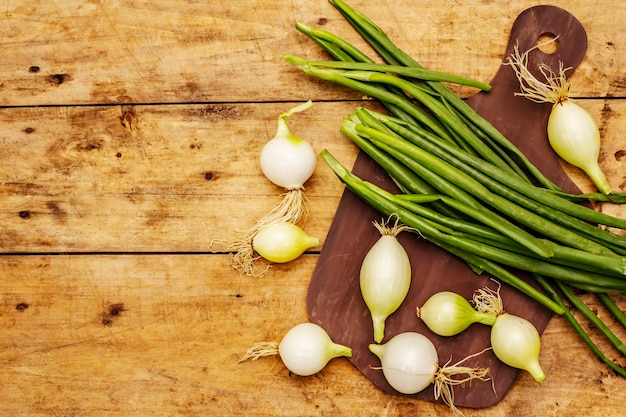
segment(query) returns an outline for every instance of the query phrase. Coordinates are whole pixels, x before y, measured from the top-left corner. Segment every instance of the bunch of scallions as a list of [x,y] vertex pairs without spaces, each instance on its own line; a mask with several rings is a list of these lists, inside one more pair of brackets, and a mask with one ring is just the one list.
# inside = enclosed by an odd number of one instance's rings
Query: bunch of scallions
[[[620,203],[626,201],[621,193],[567,194],[540,173],[513,144],[441,82],[452,82],[489,90],[489,85],[448,74],[426,70],[393,43],[380,28],[362,14],[339,0],[329,0],[387,64],[378,64],[348,42],[328,32],[297,23],[296,28],[322,46],[335,60],[314,63],[288,54],[285,59],[308,74],[346,86],[379,100],[387,108],[389,115],[359,107],[342,121],[341,131],[385,170],[402,191],[396,195],[354,175],[324,149],[320,156],[349,189],[382,214],[398,216],[401,222],[428,240],[462,259],[477,273],[485,272],[529,296],[566,319],[597,356],[618,374],[626,377],[626,371],[600,350],[570,310],[574,308],[599,329],[626,358],[626,346],[584,302],[581,293],[592,293],[603,303],[621,325],[626,326],[626,317],[614,300],[626,291],[626,238],[610,230],[626,228],[626,221],[578,204],[588,199]],[[545,292],[540,291],[513,273],[514,269],[529,271]]]

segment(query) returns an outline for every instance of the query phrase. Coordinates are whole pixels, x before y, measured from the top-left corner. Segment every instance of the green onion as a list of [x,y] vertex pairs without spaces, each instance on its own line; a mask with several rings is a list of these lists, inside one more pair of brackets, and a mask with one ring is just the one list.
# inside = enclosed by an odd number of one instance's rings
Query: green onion
[[608,311],[612,313],[614,317],[622,326],[626,328],[626,314],[619,308],[608,294],[604,293],[595,293],[596,297],[601,301]]
[[[613,232],[612,228],[626,230],[626,220],[600,213],[577,203],[589,199],[619,203],[626,203],[626,194],[612,193],[567,194],[548,179],[503,135],[441,82],[456,82],[488,90],[488,85],[461,77],[425,69],[391,41],[384,32],[369,19],[340,0],[329,0],[387,64],[378,64],[344,40],[329,33],[297,24],[299,30],[321,45],[336,61],[312,61],[286,54],[285,59],[310,75],[343,85],[379,100],[393,116],[359,108],[341,122],[341,131],[386,171],[401,192],[394,194],[352,174],[324,149],[320,156],[350,191],[384,215],[394,215],[413,232],[463,260],[477,274],[485,272],[525,294],[558,314],[562,314],[598,357],[622,375],[626,373],[602,354],[584,332],[545,277],[552,279],[573,306],[587,315],[586,306],[578,297],[572,298],[572,287],[594,293],[622,325],[626,325],[626,316],[607,294],[611,292],[626,292],[626,237]],[[626,349],[597,316],[589,318],[626,356]],[[514,270],[525,271],[534,277],[546,294],[515,274]],[[533,373],[539,382],[544,376],[534,368]]]
[[[460,113],[464,115],[474,125],[488,136],[493,139],[495,143],[512,156],[523,167],[528,170],[541,185],[549,189],[560,190],[557,186],[548,179],[500,132],[490,123],[479,115],[464,101],[457,96],[444,85],[438,82],[426,82],[426,85],[438,93]],[[418,62],[395,45],[387,36],[382,29],[377,26],[369,19],[361,13],[352,8],[340,0],[329,0],[333,5],[342,13],[354,28],[376,51],[388,64],[401,65],[409,67],[422,67]]]
[[[591,222],[626,229],[626,220],[617,218],[574,203],[561,197],[550,190],[537,187],[505,172],[477,157],[455,148],[433,135],[406,124],[402,121],[371,111],[367,111],[374,117],[379,119],[398,136],[405,138],[412,143],[425,149],[437,156],[469,173],[474,177],[479,177],[482,183],[488,185],[490,189],[513,196],[514,194],[503,190],[514,190],[530,199],[516,199],[524,202],[531,207],[541,207],[536,203],[541,203],[560,212],[564,212],[585,222]],[[626,238],[610,233],[602,233],[606,238],[615,243],[619,241],[626,245]],[[594,234],[601,230],[595,227],[582,227],[588,232]],[[563,220],[571,219],[569,217],[557,216]],[[499,183],[508,188],[498,187]]]
[[562,307],[564,311],[563,316],[579,336],[589,347],[598,358],[622,377],[626,377],[626,370],[607,357],[592,340],[584,329],[567,307],[559,295],[545,277],[538,275],[534,275],[535,279],[544,290],[549,295]]
[[626,346],[610,329],[588,306],[583,303],[581,299],[574,294],[573,291],[561,282],[555,281],[558,287],[568,301],[583,314],[583,316],[596,326],[607,339],[611,341],[614,346],[622,355],[626,355]]
[[[421,171],[430,170],[430,174],[435,173],[440,174],[442,178],[457,187],[460,194],[464,190],[471,190],[477,199],[481,199],[485,204],[495,207],[526,226],[560,240],[566,241],[573,246],[591,251],[595,253],[609,253],[606,248],[553,222],[548,222],[542,217],[520,206],[501,196],[491,192],[481,183],[457,168],[418,147],[394,137],[364,126],[356,125],[356,131],[368,136],[376,145],[397,158],[402,158],[404,163],[411,169]],[[549,257],[552,253],[543,246],[545,245],[530,242],[528,247],[543,256]],[[473,199],[467,198],[464,202],[470,203],[475,206]]]
[[396,74],[416,79],[432,81],[440,81],[475,87],[484,91],[491,91],[491,85],[476,80],[448,73],[429,70],[417,67],[408,67],[397,65],[390,65],[365,62],[350,62],[328,61],[309,61],[308,64],[313,66],[331,68],[352,70],[371,71]]
[[[349,188],[370,205],[382,213],[388,215],[395,214],[399,216],[402,222],[413,229],[422,236],[447,250],[453,249],[454,253],[460,255],[470,263],[478,266],[488,272],[492,273],[505,282],[518,289],[559,314],[563,313],[561,309],[551,300],[518,277],[509,273],[502,273],[503,269],[485,257],[481,256],[481,249],[485,246],[477,243],[471,252],[464,248],[460,248],[458,244],[453,244],[454,237],[443,233],[438,229],[436,223],[424,219],[394,203],[391,199],[383,197],[387,192],[370,183],[364,181],[353,175],[332,156],[328,151],[324,150],[320,156],[335,173]],[[466,245],[472,246],[472,240],[466,240]]]

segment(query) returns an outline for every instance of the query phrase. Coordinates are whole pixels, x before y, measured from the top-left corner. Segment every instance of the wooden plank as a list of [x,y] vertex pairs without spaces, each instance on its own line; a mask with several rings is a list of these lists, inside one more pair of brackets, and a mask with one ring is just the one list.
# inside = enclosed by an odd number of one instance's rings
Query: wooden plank
[[[0,209],[0,233],[3,237],[2,252],[207,252],[212,240],[232,240],[278,202],[283,191],[264,178],[258,165],[258,155],[264,143],[274,135],[277,115],[293,105],[285,104],[194,105],[111,107],[13,108],[0,110],[0,192],[3,200]],[[308,140],[317,151],[327,148],[346,166],[352,166],[356,153],[355,146],[338,131],[341,118],[351,113],[360,102],[317,103],[310,109],[289,119],[293,132]],[[621,160],[624,149],[619,126],[626,124],[626,102],[619,100],[587,100],[581,103],[596,117],[604,134],[602,165],[608,170],[614,190],[624,190],[626,170]],[[307,231],[323,240],[334,215],[343,187],[323,162],[319,161],[315,174],[306,185],[310,211]],[[576,169],[568,169],[581,189],[591,190],[591,183]],[[623,207],[606,205],[603,209],[626,217]]]
[[[335,359],[318,375],[311,377],[292,376],[276,358],[236,363],[250,345],[259,341],[278,340],[292,325],[307,320],[304,299],[310,272],[316,263],[316,256],[307,255],[290,265],[277,266],[263,278],[243,278],[228,268],[225,255],[121,255],[97,256],[67,255],[63,256],[0,256],[0,326],[4,331],[0,343],[0,397],[12,400],[0,402],[1,415],[56,416],[78,415],[141,416],[174,415],[293,416],[309,415],[364,416],[420,414],[427,417],[447,414],[446,406],[382,393],[345,360]],[[548,378],[540,387],[524,373],[498,406],[480,410],[462,409],[466,416],[619,415],[626,399],[626,380],[613,376],[593,356],[560,318],[552,321],[543,336],[541,360]]]
[[[325,56],[317,46],[293,27],[296,21],[333,32],[366,50],[363,42],[327,1],[297,2],[267,0],[243,1],[166,1],[130,1],[90,2],[69,0],[64,2],[33,2],[15,1],[7,4],[0,17],[4,31],[2,46],[3,59],[0,63],[0,105],[20,106],[58,104],[210,102],[257,102],[290,100],[355,98],[359,96],[344,89],[328,89],[326,82],[312,81],[281,59],[286,52],[319,59]],[[375,20],[395,42],[429,68],[454,72],[489,81],[500,64],[512,22],[522,10],[537,4],[529,0],[499,4],[445,0],[440,2],[401,0],[392,5],[356,0],[349,3]],[[619,75],[626,29],[617,23],[626,19],[626,9],[610,4],[560,0],[550,3],[572,12],[583,24],[589,35],[588,55],[573,79],[572,94],[579,96],[625,96],[626,86]]]
[[[295,104],[207,105],[3,109],[0,113],[0,142],[4,151],[0,155],[0,192],[3,198],[0,213],[0,234],[4,237],[1,252],[112,252],[128,251],[207,252],[212,239],[232,240],[278,203],[284,190],[272,184],[262,175],[258,160],[263,145],[276,134],[277,116]],[[292,131],[309,141],[317,152],[327,147],[350,167],[356,154],[355,147],[339,133],[340,120],[358,105],[353,102],[338,103],[318,103],[307,111],[293,116],[289,121]],[[313,178],[305,185],[310,211],[307,232],[324,238],[343,187],[320,160]]]

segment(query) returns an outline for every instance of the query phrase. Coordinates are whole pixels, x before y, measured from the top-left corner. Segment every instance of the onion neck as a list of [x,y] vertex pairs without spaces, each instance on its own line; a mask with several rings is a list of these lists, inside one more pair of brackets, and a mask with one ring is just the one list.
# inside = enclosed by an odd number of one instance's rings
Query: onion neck
[[372,315],[373,326],[374,330],[374,339],[378,344],[382,341],[384,337],[384,333],[386,316],[378,315]]
[[606,195],[611,194],[611,187],[605,175],[597,163],[589,166],[584,169],[587,174],[597,187],[599,191]]
[[339,344],[333,342],[329,345],[327,350],[327,354],[329,358],[330,359],[338,357],[351,357],[352,353],[352,349],[346,346]]
[[538,361],[532,361],[526,366],[525,370],[530,373],[537,383],[541,384],[545,379],[545,374]]

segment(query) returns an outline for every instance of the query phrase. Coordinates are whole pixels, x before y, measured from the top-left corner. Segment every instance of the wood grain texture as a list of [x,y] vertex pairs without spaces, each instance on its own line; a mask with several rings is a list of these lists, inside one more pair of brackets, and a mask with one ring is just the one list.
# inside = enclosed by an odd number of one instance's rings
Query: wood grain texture
[[[5,252],[207,252],[211,240],[232,240],[278,202],[284,190],[271,184],[262,175],[257,161],[262,146],[275,134],[278,115],[290,108],[292,104],[216,105],[127,106],[6,109],[0,112],[0,142],[3,148],[13,151],[0,153],[0,185],[3,195],[0,229],[7,238],[1,249]],[[289,120],[292,131],[307,139],[318,152],[327,147],[350,165],[356,154],[354,147],[337,131],[341,118],[351,112],[357,102],[321,103]],[[328,229],[342,188],[330,170],[320,161],[314,177],[306,185],[311,220],[306,230],[322,237]],[[212,250],[224,250],[224,245],[216,244]]]
[[[61,2],[9,2],[0,14],[4,34],[2,46],[3,59],[0,65],[0,105],[197,102],[252,102],[281,100],[334,99],[359,96],[340,89],[329,89],[324,82],[304,82],[305,76],[283,62],[282,56],[287,53],[323,57],[308,39],[293,29],[295,21],[326,29],[364,47],[364,43],[326,0],[293,2],[260,0],[202,1],[71,1]],[[572,91],[575,96],[624,96],[626,85],[616,74],[623,66],[622,41],[626,36],[626,28],[616,23],[622,5],[616,0],[604,1],[600,4],[580,1],[517,1],[499,0],[488,4],[475,0],[461,5],[451,0],[437,2],[402,0],[389,4],[358,0],[350,4],[376,19],[396,43],[429,68],[457,72],[488,81],[496,71],[506,46],[508,31],[519,12],[537,4],[551,4],[565,8],[576,16],[593,36],[587,59],[577,72]]]
[[[4,332],[0,347],[0,388],[4,398],[13,398],[0,404],[0,414],[55,416],[80,415],[177,415],[298,416],[325,415],[402,416],[411,413],[433,416],[447,413],[445,406],[382,393],[345,360],[334,360],[318,375],[306,378],[291,375],[275,357],[251,362],[236,363],[247,348],[256,341],[278,340],[294,323],[307,320],[304,302],[306,286],[317,256],[307,255],[291,264],[273,267],[271,274],[259,279],[245,278],[230,270],[225,255],[171,255],[125,255],[5,256],[0,258],[0,325]],[[524,373],[498,406],[478,410],[462,409],[467,416],[535,415],[562,416],[610,415],[625,402],[624,381],[604,369],[561,319],[554,319],[543,334],[541,359],[548,377],[540,387]]]
[[[350,167],[357,151],[338,131],[339,121],[358,105],[377,106],[359,94],[310,78],[283,62],[283,53],[325,58],[319,48],[292,28],[295,20],[326,29],[364,47],[361,41],[327,1],[100,1],[30,2],[19,0],[4,3],[0,9],[2,59],[0,63],[0,369],[0,415],[29,416],[407,416],[439,416],[449,413],[444,405],[381,393],[346,360],[335,360],[319,374],[305,379],[291,375],[275,358],[237,364],[237,360],[254,342],[279,339],[294,323],[308,320],[305,303],[308,284],[317,262],[319,247],[288,265],[275,265],[265,277],[251,280],[231,270],[223,244],[210,248],[212,239],[230,240],[275,204],[281,191],[265,181],[255,161],[261,145],[274,134],[276,117],[295,102],[312,99],[316,106],[289,119],[294,132],[309,140],[318,151],[325,147]],[[349,3],[373,18],[400,45],[428,67],[489,81],[498,69],[512,22],[522,10],[545,1],[420,1],[375,2],[355,0]],[[462,409],[467,416],[599,416],[624,414],[626,382],[599,363],[563,320],[555,317],[542,335],[542,362],[548,378],[540,387],[523,372],[502,401],[486,410]],[[626,126],[626,86],[623,77],[626,11],[617,0],[549,2],[573,13],[582,23],[590,39],[586,56],[572,77],[572,92],[598,121],[603,137],[601,161],[615,190],[626,190],[623,131]],[[320,164],[307,187],[311,212],[306,229],[324,241],[343,189],[327,168]],[[564,167],[577,185],[587,192],[593,186],[576,169]],[[626,218],[623,207],[604,205],[597,208]],[[605,342],[594,333],[594,339],[617,359]],[[603,315],[603,309],[589,298],[589,303]],[[473,91],[459,88],[458,92],[467,97]]]

